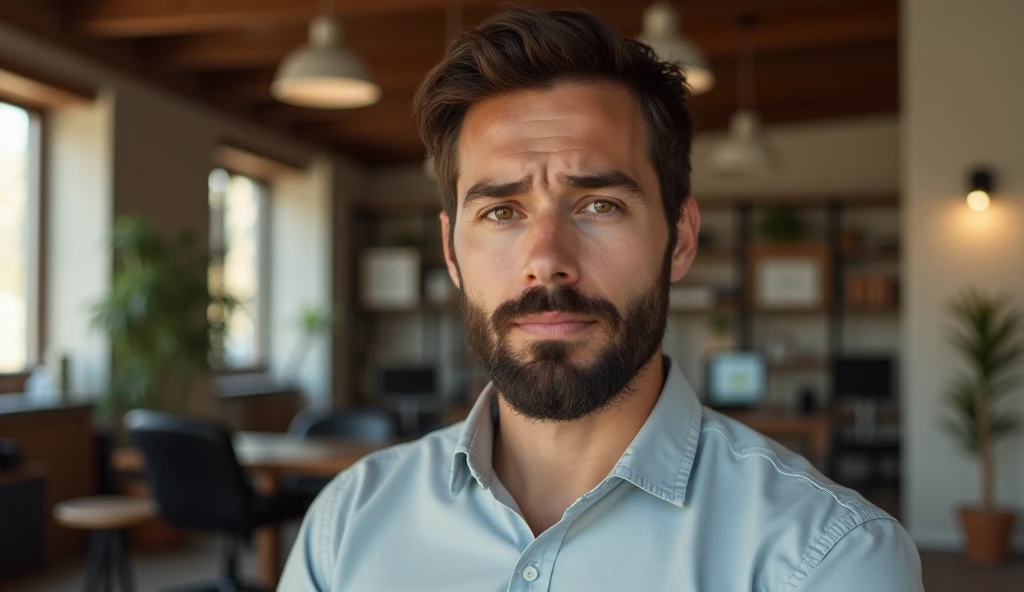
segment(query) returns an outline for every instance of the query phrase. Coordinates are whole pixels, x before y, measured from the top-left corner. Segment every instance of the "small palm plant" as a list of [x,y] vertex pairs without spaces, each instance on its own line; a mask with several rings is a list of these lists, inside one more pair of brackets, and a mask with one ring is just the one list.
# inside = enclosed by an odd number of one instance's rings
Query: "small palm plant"
[[988,512],[993,506],[993,448],[995,443],[1020,429],[1020,420],[1014,413],[1001,407],[1000,402],[1017,387],[1017,370],[1024,351],[1020,338],[1021,318],[1020,313],[1001,298],[969,290],[954,301],[953,310],[960,329],[952,335],[952,341],[967,364],[967,371],[954,379],[946,395],[948,407],[952,414],[943,418],[943,426],[960,444],[964,451],[979,459],[981,486],[980,510]]

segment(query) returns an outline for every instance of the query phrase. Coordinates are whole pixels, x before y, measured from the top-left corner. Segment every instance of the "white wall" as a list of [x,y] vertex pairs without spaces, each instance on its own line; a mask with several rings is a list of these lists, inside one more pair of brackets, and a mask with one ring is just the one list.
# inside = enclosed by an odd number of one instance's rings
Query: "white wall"
[[[1024,152],[1020,139],[1024,137],[1024,73],[1020,61],[1024,48],[1020,27],[1024,20],[1024,2],[1013,0],[904,0],[902,8],[902,89],[905,231],[906,250],[904,263],[905,315],[903,336],[905,408],[904,510],[910,533],[921,546],[958,546],[961,536],[953,513],[956,505],[977,501],[978,477],[975,463],[965,458],[937,424],[942,409],[941,394],[960,365],[956,354],[946,341],[951,324],[947,303],[968,285],[1007,294],[1018,307],[1024,308]],[[1024,499],[1024,438],[1018,436],[1000,445],[996,452],[996,501],[1019,510]],[[972,213],[964,204],[963,195],[968,171],[974,163],[986,163],[996,170],[998,186],[991,210],[983,214]],[[1024,391],[1009,399],[1018,412],[1024,412]],[[1024,549],[1024,528],[1018,520],[1016,543]]]
[[309,404],[328,407],[331,399],[331,377],[330,372],[331,340],[318,339],[307,355],[297,374],[292,376],[291,358],[302,337],[298,320],[304,307],[322,308],[331,305],[331,201],[328,195],[331,183],[331,163],[326,159],[320,159],[304,174],[281,179],[273,185],[271,201],[270,306],[270,341],[269,363],[272,374],[280,379],[299,382]]
[[88,398],[104,389],[109,379],[110,350],[108,340],[101,334],[91,330],[89,323],[91,305],[105,296],[111,280],[111,256],[107,247],[112,219],[112,175],[114,96],[106,92],[90,106],[68,108],[53,113],[46,121],[46,144],[48,148],[46,239],[47,254],[45,307],[47,314],[45,342],[47,357],[68,355],[70,362],[70,394],[75,398]]

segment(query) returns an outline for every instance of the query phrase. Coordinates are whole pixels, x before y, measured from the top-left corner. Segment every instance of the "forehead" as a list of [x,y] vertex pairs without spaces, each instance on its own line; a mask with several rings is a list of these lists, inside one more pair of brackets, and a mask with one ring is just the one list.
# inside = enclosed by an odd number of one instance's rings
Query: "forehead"
[[458,194],[460,198],[469,186],[481,180],[506,180],[523,178],[524,174],[554,181],[561,175],[601,169],[616,169],[638,178],[641,184],[654,173],[648,159],[645,127],[633,94],[623,86],[614,83],[594,82],[590,83],[561,83],[549,89],[526,89],[491,97],[474,104],[467,112],[460,132]]

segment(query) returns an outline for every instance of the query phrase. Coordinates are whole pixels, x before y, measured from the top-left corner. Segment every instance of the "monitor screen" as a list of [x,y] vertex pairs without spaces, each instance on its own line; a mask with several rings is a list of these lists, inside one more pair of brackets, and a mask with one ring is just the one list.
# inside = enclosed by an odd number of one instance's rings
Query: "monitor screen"
[[893,362],[892,357],[881,355],[876,356],[851,356],[833,359],[832,366],[833,392],[835,396],[874,397],[883,398],[890,397],[894,391],[893,385],[894,381]]
[[378,377],[378,386],[380,395],[387,397],[420,397],[427,398],[435,396],[437,392],[436,377],[436,369],[432,367],[394,367],[380,369]]
[[767,370],[764,356],[757,352],[729,352],[717,354],[710,358],[708,364],[706,390],[709,405],[725,407],[746,406],[756,404],[764,397],[767,386]]

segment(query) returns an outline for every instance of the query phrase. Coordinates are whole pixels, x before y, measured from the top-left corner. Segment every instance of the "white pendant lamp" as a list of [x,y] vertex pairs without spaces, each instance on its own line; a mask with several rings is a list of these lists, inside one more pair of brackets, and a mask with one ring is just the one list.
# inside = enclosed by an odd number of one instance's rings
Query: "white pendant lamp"
[[380,99],[381,90],[370,78],[361,60],[342,44],[342,29],[339,22],[328,12],[315,17],[309,28],[309,43],[288,55],[279,67],[271,87],[272,96],[283,102],[303,107],[345,109],[364,107],[375,103]]
[[712,90],[715,82],[715,77],[702,53],[678,32],[678,13],[668,0],[658,0],[643,11],[643,31],[639,37],[640,41],[650,46],[661,60],[678,63],[684,70],[693,96]]
[[[731,116],[728,135],[711,153],[711,164],[715,171],[723,175],[740,175],[764,172],[779,165],[781,161],[779,152],[762,131],[760,119],[754,109],[754,81],[752,51],[746,38],[746,34],[741,32],[741,46],[738,51],[737,64],[738,75],[737,86],[737,111]],[[745,16],[739,21],[742,30],[753,26],[753,17]]]

